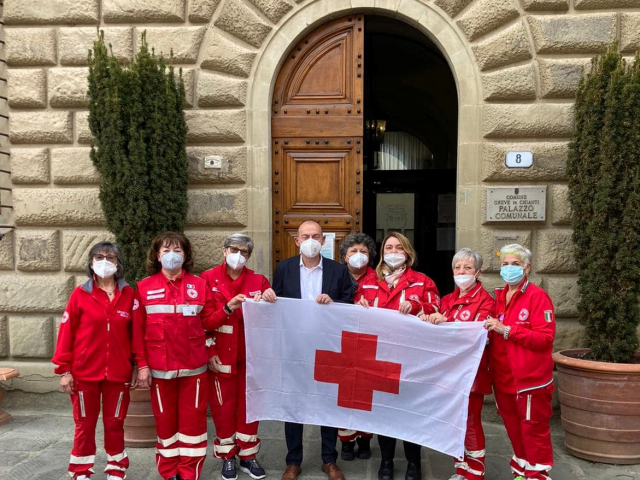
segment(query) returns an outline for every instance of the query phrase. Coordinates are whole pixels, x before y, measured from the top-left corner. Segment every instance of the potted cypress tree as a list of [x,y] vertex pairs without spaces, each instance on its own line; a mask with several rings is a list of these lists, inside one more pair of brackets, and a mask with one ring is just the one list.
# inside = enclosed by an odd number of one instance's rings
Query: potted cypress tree
[[640,57],[631,65],[626,65],[615,42],[604,55],[593,59],[591,72],[583,77],[577,92],[575,114],[575,128],[567,163],[575,254],[579,272],[578,282],[581,295],[578,307],[588,348],[555,352],[554,357],[558,370],[559,395],[567,450],[578,457],[599,462],[625,464],[640,463],[640,356],[638,352],[638,336],[640,281]]
[[[188,205],[187,195],[188,163],[186,152],[187,127],[183,109],[185,104],[185,89],[181,74],[177,78],[172,66],[167,67],[162,57],[157,57],[149,48],[143,32],[139,50],[132,62],[125,67],[121,66],[105,44],[102,31],[89,54],[89,124],[94,140],[91,151],[91,158],[101,176],[100,199],[108,230],[113,233],[123,252],[127,280],[132,284],[148,275],[145,267],[146,253],[154,236],[168,230],[180,232],[184,230]],[[131,390],[131,402],[125,424],[125,442],[127,446],[153,447],[157,440],[148,389]]]

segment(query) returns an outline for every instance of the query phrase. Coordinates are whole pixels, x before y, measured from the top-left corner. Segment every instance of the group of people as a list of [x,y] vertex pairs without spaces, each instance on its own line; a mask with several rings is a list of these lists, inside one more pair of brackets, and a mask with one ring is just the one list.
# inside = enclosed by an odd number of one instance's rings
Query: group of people
[[[107,480],[123,480],[129,462],[124,444],[124,420],[128,410],[130,388],[149,387],[157,434],[156,461],[158,472],[164,480],[199,480],[206,454],[208,406],[216,428],[212,455],[223,460],[222,480],[237,480],[237,468],[257,480],[267,476],[256,458],[259,449],[258,422],[246,422],[246,356],[242,304],[246,301],[276,302],[279,296],[323,303],[354,303],[366,308],[385,308],[412,315],[435,325],[446,322],[469,321],[482,322],[490,337],[470,394],[464,458],[454,459],[456,472],[449,480],[481,480],[485,472],[485,440],[480,416],[485,395],[493,392],[514,451],[511,466],[515,479],[548,480],[553,461],[549,427],[553,382],[551,354],[555,332],[554,310],[548,294],[527,279],[531,268],[531,252],[517,243],[500,249],[501,275],[506,283],[492,299],[479,281],[483,260],[479,253],[465,247],[454,256],[452,264],[456,290],[440,300],[436,285],[429,277],[412,269],[418,258],[408,238],[393,231],[382,240],[379,264],[372,268],[377,246],[367,234],[350,234],[340,242],[340,263],[319,254],[325,238],[318,222],[303,221],[294,240],[301,254],[278,263],[271,286],[266,278],[245,267],[255,245],[249,236],[237,233],[227,237],[223,244],[224,263],[197,276],[191,273],[194,256],[187,236],[167,231],[153,239],[146,261],[150,276],[138,282],[136,291],[124,282],[124,262],[118,245],[104,241],[91,247],[87,261],[88,281],[74,290],[62,318],[54,360],[63,391],[70,394],[76,428],[68,471],[74,480],[87,480],[94,472],[96,423],[102,410]],[[345,480],[337,462],[337,438],[341,440],[341,459],[370,458],[372,433],[321,426],[322,471],[332,480]],[[297,480],[303,459],[303,425],[286,422],[285,435],[288,452],[282,480]],[[393,480],[396,439],[378,435],[381,458],[378,480]],[[421,446],[404,440],[407,465],[405,480],[421,479]]]

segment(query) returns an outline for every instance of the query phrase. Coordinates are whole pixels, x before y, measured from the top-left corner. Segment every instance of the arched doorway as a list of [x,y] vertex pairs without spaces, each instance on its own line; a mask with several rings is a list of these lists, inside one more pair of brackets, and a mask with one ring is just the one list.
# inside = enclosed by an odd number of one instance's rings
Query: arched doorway
[[417,268],[433,277],[444,292],[452,289],[449,263],[455,247],[455,209],[458,100],[454,78],[442,53],[424,34],[403,22],[387,17],[357,13],[323,24],[293,46],[277,76],[271,106],[272,136],[273,264],[298,252],[292,239],[300,222],[307,218],[317,219],[334,242],[334,248],[325,253],[337,257],[339,241],[349,232],[363,231],[379,241],[389,230],[400,230],[412,239],[422,260]]

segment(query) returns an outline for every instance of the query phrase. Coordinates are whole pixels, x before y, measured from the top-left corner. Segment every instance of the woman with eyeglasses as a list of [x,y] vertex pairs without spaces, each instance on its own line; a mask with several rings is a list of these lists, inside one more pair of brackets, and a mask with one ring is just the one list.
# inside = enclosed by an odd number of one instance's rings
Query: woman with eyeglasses
[[255,457],[261,444],[257,436],[258,422],[246,423],[246,357],[242,303],[251,298],[257,301],[262,298],[271,302],[276,301],[276,296],[267,279],[262,275],[256,273],[245,266],[253,251],[254,243],[249,236],[239,233],[234,233],[226,238],[223,243],[224,260],[222,264],[202,273],[201,278],[206,280],[208,288],[213,294],[215,328],[211,333],[209,340],[209,403],[216,430],[213,449],[213,456],[223,460],[222,473],[223,480],[233,480],[237,479],[236,454],[240,460],[239,468],[253,479],[262,479],[267,475]]
[[68,471],[74,480],[85,480],[92,475],[96,452],[95,433],[98,418],[101,411],[104,425],[104,447],[107,454],[107,464],[105,471],[108,480],[119,480],[124,477],[129,464],[124,442],[124,423],[129,403],[129,389],[137,384],[137,370],[133,368],[132,339],[132,320],[135,303],[134,291],[124,280],[123,258],[117,245],[109,242],[100,242],[90,249],[86,265],[87,281],[73,291],[61,320],[56,349],[52,361],[56,366],[55,373],[61,375],[60,382],[63,391],[70,394],[75,425],[75,433]]

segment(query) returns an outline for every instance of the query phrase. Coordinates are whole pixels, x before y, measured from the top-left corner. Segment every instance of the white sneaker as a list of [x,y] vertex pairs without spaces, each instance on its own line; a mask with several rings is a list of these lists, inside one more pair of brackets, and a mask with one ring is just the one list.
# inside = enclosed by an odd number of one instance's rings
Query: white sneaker
[[466,480],[464,476],[458,474],[454,474],[449,480]]
[[123,477],[119,477],[114,475],[109,475],[108,473],[107,478],[107,480],[123,480]]
[[80,475],[76,476],[74,480],[87,480],[88,477],[84,475]]

